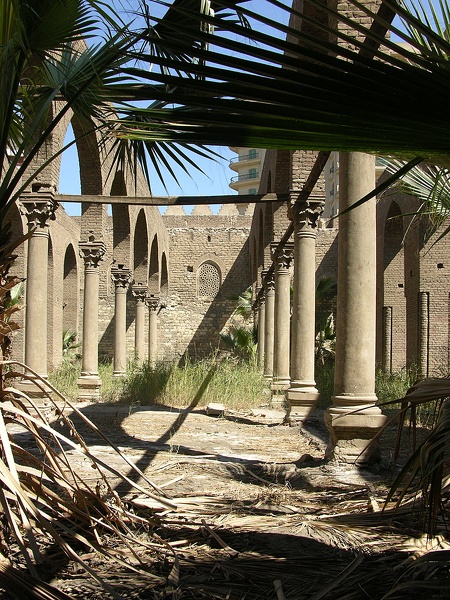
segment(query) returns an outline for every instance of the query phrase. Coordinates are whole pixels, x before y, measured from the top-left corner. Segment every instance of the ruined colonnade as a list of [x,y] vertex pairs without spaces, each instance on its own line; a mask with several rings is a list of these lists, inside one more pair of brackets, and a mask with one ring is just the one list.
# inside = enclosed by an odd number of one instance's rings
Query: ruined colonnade
[[[375,385],[375,321],[376,299],[376,219],[375,198],[347,213],[341,218],[339,231],[338,306],[336,342],[336,361],[333,404],[326,412],[325,420],[331,436],[327,456],[344,462],[368,462],[377,456],[376,444],[368,444],[385,423],[385,418],[376,404]],[[315,227],[322,208],[320,202],[309,201],[294,203],[290,210],[290,216],[294,226],[294,261],[292,318],[290,314],[290,305],[276,298],[285,298],[285,263],[281,276],[275,277],[274,284],[275,312],[268,302],[268,293],[273,280],[263,281],[265,293],[259,300],[259,320],[264,319],[264,374],[272,384],[273,406],[280,406],[280,395],[283,390],[287,407],[287,420],[293,424],[302,424],[315,408],[319,397],[314,378],[315,332]],[[359,153],[340,153],[340,201],[342,212],[375,188],[375,160],[373,156]],[[275,257],[274,273],[280,272],[280,256],[289,255],[290,247],[284,252],[279,248]],[[286,378],[286,364],[290,362],[290,375]],[[283,326],[281,335],[279,331],[281,322]],[[293,341],[289,352],[289,339]]]
[[[341,225],[339,237],[339,288],[335,392],[333,406],[327,411],[326,418],[331,440],[328,456],[342,460],[355,460],[384,422],[384,418],[375,406],[374,380],[375,368],[375,224],[371,227],[367,224],[375,222],[374,200],[351,211]],[[290,216],[294,229],[294,241],[281,246],[272,244],[274,264],[273,270],[263,274],[262,291],[258,304],[260,326],[259,355],[264,365],[264,374],[271,386],[274,403],[279,406],[287,402],[288,410],[287,419],[292,423],[302,423],[316,406],[319,392],[314,381],[315,251],[316,224],[321,211],[321,204],[313,199],[291,206]],[[26,360],[29,366],[45,378],[47,374],[46,356],[41,350],[47,329],[46,311],[41,310],[46,302],[47,286],[48,222],[56,206],[50,199],[38,193],[23,200],[31,227],[36,227],[29,241],[29,254],[27,286],[28,309],[26,315]],[[84,285],[82,373],[78,381],[80,401],[99,399],[101,382],[98,373],[98,327],[99,265],[105,253],[104,243],[92,237],[78,246],[84,262]],[[138,360],[143,361],[145,342],[145,306],[149,315],[147,346],[149,363],[154,365],[157,358],[159,297],[149,293],[147,287],[143,284],[132,286],[132,294],[136,302],[135,355]],[[374,165],[372,157],[356,153],[342,156],[341,189],[341,207],[349,206],[374,187]],[[114,376],[122,376],[126,369],[126,296],[132,280],[132,271],[120,263],[110,271],[115,292]],[[291,266],[292,259],[294,267],[294,294],[291,332],[290,298]],[[31,298],[41,298],[38,317],[32,312],[36,304]]]

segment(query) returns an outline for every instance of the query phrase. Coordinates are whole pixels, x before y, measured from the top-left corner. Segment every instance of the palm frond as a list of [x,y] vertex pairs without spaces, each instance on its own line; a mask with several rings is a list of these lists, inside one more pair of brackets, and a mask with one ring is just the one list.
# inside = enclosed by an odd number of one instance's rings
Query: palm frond
[[[397,186],[403,192],[417,198],[419,204],[417,209],[414,213],[415,217],[421,216],[426,217],[427,226],[425,239],[428,240],[433,233],[444,224],[450,214],[450,170],[445,167],[438,167],[433,165],[423,164],[414,167],[401,177]],[[379,159],[389,173],[395,173],[403,167],[403,162],[393,160]],[[448,232],[450,228],[446,227],[433,242],[434,244],[441,240]]]
[[[47,539],[52,540],[70,560],[74,560],[114,597],[118,596],[107,583],[82,557],[77,550],[80,544],[137,573],[149,583],[160,584],[165,580],[142,569],[139,554],[146,551],[148,544],[138,533],[140,528],[153,526],[149,520],[129,511],[110,483],[111,475],[124,481],[142,495],[155,499],[163,506],[174,508],[175,504],[138,469],[139,477],[155,490],[150,492],[97,457],[90,451],[64,410],[50,395],[48,399],[56,412],[57,418],[51,423],[48,418],[48,411],[44,411],[22,392],[14,388],[5,388],[2,393],[3,400],[0,415],[0,436],[2,451],[0,459],[0,503],[6,524],[6,535],[17,543],[33,577],[38,578],[36,564],[41,562]],[[105,435],[54,388],[19,362],[1,363],[9,367],[4,376],[8,382],[19,376],[28,377],[27,371],[43,389],[50,387],[54,395],[81,418],[102,440],[110,445],[111,451],[122,455],[128,468],[137,469]],[[69,450],[81,453],[95,471],[97,482],[93,485],[73,467],[68,455]],[[14,430],[28,433],[35,441],[35,450],[30,450],[16,442]],[[115,550],[107,541],[110,536],[120,540],[129,551],[130,559],[125,559],[120,549]],[[22,374],[16,370],[17,366],[25,370]]]
[[[449,129],[446,108],[450,94],[448,80],[450,42],[432,29],[433,23],[420,23],[411,7],[388,0],[383,4],[399,15],[403,22],[410,26],[411,33],[392,26],[356,0],[350,1],[355,11],[402,35],[402,39],[410,44],[410,50],[385,40],[377,31],[314,0],[310,3],[343,25],[350,24],[359,35],[351,35],[308,17],[275,0],[261,0],[266,7],[275,6],[289,18],[305,19],[327,35],[323,38],[264,17],[264,6],[258,15],[243,5],[240,10],[254,26],[249,30],[236,23],[228,25],[228,35],[201,31],[199,35],[205,45],[197,50],[198,60],[184,66],[188,75],[182,80],[169,71],[180,68],[176,60],[158,57],[156,61],[164,70],[143,75],[143,94],[157,83],[156,97],[179,105],[160,114],[161,122],[167,130],[167,138],[187,141],[273,148],[359,151],[410,158],[418,156],[443,164],[449,161],[446,146]],[[174,53],[181,48],[177,40],[181,27],[174,21],[171,34],[159,42]],[[376,61],[362,53],[364,35],[375,47]],[[146,135],[145,128],[133,130],[122,129],[121,135]],[[427,43],[420,45],[412,31],[419,31]],[[215,17],[203,17],[213,26]]]

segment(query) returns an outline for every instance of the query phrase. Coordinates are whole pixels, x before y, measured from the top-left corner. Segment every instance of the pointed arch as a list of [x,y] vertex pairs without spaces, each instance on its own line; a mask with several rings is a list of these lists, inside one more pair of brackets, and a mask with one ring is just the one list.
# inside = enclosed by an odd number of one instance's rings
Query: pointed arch
[[168,269],[166,253],[164,251],[161,258],[161,273],[160,292],[162,297],[167,297],[169,294],[169,286]]
[[81,194],[86,195],[101,195],[104,191],[104,186],[102,164],[100,155],[99,146],[95,133],[84,135],[84,131],[77,118],[73,117],[71,122],[74,134],[77,140],[76,145],[78,153],[80,173],[80,178]]
[[129,209],[128,205],[114,204],[112,206],[113,234],[113,256],[116,263],[129,267],[131,251],[131,229],[130,222]]
[[66,249],[64,257],[63,272],[63,330],[69,331],[78,334],[79,328],[78,314],[79,310],[79,296],[78,273],[76,254],[73,245],[69,244]]
[[159,251],[158,240],[157,235],[155,235],[152,242],[150,252],[149,267],[148,282],[149,294],[156,296],[158,296],[160,291],[159,286]]
[[134,230],[133,257],[134,255],[134,261],[133,267],[134,275],[134,279],[136,283],[147,285],[148,249],[148,232],[144,209],[140,209]]
[[383,367],[388,373],[397,370],[405,366],[406,362],[406,307],[405,284],[405,264],[403,242],[404,233],[403,228],[403,215],[397,202],[392,201],[388,210],[384,224],[383,249],[383,307],[382,320],[383,352],[382,357]]

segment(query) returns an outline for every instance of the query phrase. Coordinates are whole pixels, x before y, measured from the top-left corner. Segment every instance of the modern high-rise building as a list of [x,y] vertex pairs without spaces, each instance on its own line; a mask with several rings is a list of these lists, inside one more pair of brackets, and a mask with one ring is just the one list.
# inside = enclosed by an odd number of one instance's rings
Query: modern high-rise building
[[230,160],[230,168],[238,174],[231,178],[230,187],[238,192],[238,194],[254,194],[258,193],[262,167],[265,154],[265,149],[251,148],[233,147],[230,149],[238,155]]

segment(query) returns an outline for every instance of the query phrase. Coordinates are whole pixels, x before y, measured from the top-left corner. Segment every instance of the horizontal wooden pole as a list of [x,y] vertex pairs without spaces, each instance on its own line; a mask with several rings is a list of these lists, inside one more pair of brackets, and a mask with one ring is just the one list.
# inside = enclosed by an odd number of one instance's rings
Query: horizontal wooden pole
[[119,204],[151,206],[191,205],[241,204],[267,202],[286,202],[289,198],[289,194],[282,194],[270,193],[268,194],[225,195],[205,196],[116,196],[94,195],[55,195],[55,200],[60,203],[69,202],[99,204]]

